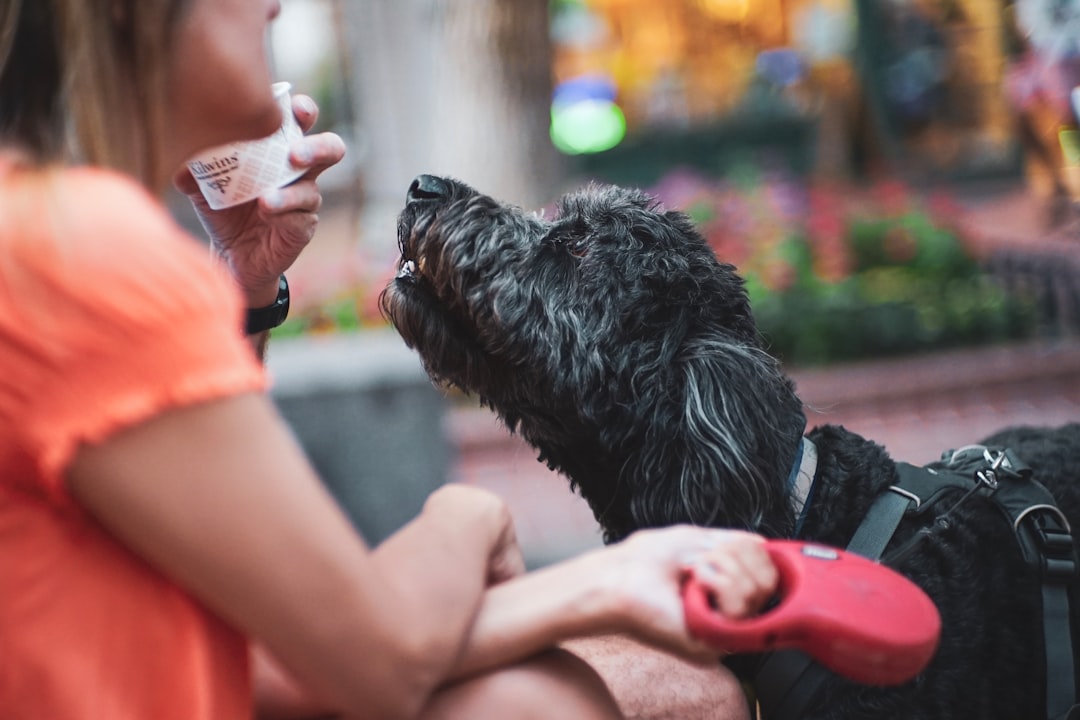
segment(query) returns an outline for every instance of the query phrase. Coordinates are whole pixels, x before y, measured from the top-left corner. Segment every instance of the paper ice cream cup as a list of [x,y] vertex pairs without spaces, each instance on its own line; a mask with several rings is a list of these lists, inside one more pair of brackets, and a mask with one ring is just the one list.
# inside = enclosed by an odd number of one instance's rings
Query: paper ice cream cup
[[273,84],[274,94],[282,110],[283,122],[278,131],[260,140],[238,142],[219,146],[203,152],[187,161],[187,167],[195,179],[202,194],[211,208],[216,210],[235,206],[255,199],[269,189],[282,187],[298,179],[307,170],[293,167],[289,160],[289,150],[292,143],[302,137],[302,131],[296,121],[291,104],[291,84],[286,81]]

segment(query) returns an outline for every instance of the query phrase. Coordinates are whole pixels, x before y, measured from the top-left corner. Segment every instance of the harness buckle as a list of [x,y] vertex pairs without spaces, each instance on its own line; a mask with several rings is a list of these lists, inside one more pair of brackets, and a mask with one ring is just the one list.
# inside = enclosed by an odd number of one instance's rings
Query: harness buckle
[[1072,583],[1077,577],[1078,563],[1069,523],[1059,508],[1048,504],[1034,504],[1023,510],[1014,520],[1014,529],[1020,541],[1021,549],[1027,563],[1038,571],[1045,581],[1063,584]]
[[941,461],[955,472],[971,471],[978,486],[982,485],[991,490],[996,490],[1002,478],[1025,481],[1032,476],[1032,469],[1020,460],[1008,448],[993,448],[980,445],[970,445],[943,453]]
[[976,471],[975,476],[977,483],[983,485],[992,491],[997,489],[999,485],[999,482],[995,473],[992,469]]

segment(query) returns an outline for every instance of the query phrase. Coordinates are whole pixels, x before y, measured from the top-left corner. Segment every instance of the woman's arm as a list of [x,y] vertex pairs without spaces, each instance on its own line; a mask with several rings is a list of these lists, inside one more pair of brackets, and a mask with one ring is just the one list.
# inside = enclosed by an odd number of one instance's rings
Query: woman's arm
[[[486,573],[476,573],[476,578],[487,577],[485,585],[503,581],[524,572],[524,561],[517,543],[511,517],[505,505],[492,494],[464,486],[451,484],[438,488],[426,502],[421,516],[398,531],[373,550],[372,558],[375,565],[383,567],[388,575],[402,577],[419,592],[422,587],[408,579],[430,574],[430,562],[442,563],[441,567],[449,567],[441,556],[446,549],[445,538],[459,536],[461,520],[482,514],[490,518],[491,537],[496,538],[489,549]],[[256,695],[256,717],[262,720],[308,720],[325,717],[331,713],[329,706],[308,691],[262,646],[256,642],[253,648],[253,673]],[[471,608],[475,607],[476,588],[466,583],[464,602]],[[436,600],[444,606],[463,604],[449,595],[453,589]],[[456,663],[464,643],[460,642],[446,657]],[[450,671],[448,664],[438,673],[444,682]],[[433,547],[439,556],[431,558]]]
[[777,574],[758,536],[746,533],[681,526],[640,531],[621,543],[596,550],[493,587],[486,592],[454,676],[465,676],[513,661],[570,638],[610,634],[625,634],[694,662],[716,662],[719,653],[687,636],[680,590],[687,569],[694,565],[698,579],[711,587],[724,613],[738,617],[758,609],[776,588]]
[[408,532],[425,539],[409,548],[410,564],[383,562],[372,555],[319,481],[267,397],[246,395],[168,412],[79,451],[67,472],[73,496],[121,541],[202,600],[218,614],[263,643],[311,693],[333,708],[371,718],[413,717],[457,659],[487,581],[487,562],[503,528],[493,503],[457,503],[458,523],[450,523],[439,513],[421,513]]

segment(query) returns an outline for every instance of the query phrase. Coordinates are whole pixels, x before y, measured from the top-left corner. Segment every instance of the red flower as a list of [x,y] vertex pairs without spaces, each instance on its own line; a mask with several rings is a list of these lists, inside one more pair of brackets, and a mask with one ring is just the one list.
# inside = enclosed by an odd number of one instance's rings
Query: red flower
[[886,215],[899,216],[909,209],[910,202],[909,191],[905,184],[899,180],[887,179],[876,183],[872,189],[872,197]]

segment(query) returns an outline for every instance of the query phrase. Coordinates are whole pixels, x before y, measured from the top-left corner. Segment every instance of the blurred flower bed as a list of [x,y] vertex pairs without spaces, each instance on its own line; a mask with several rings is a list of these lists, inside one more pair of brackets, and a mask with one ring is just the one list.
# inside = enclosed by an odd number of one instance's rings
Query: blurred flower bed
[[1033,336],[1036,325],[1032,302],[1005,292],[980,266],[974,238],[965,230],[962,210],[947,193],[939,192],[922,197],[899,181],[884,181],[863,186],[802,183],[781,174],[770,175],[748,168],[717,183],[688,172],[672,172],[653,191],[667,206],[685,209],[697,222],[720,259],[736,266],[745,279],[755,315],[772,352],[788,363],[805,366],[1005,342]]
[[310,273],[295,280],[290,277],[294,298],[304,298],[303,302],[294,302],[287,321],[270,332],[273,338],[320,335],[387,327],[388,323],[382,316],[378,304],[378,296],[397,270],[389,261],[380,262],[367,255],[347,255],[333,266],[320,268],[313,278]]
[[[898,181],[886,181],[863,186],[811,183],[746,167],[718,181],[686,170],[674,170],[648,191],[669,208],[685,210],[693,217],[720,259],[736,266],[746,282],[754,312],[771,351],[789,364],[809,366],[1019,340],[1033,335],[1036,325],[1032,302],[1005,292],[982,270],[973,238],[965,231],[961,209],[946,193],[920,195]],[[353,279],[342,292],[295,313],[274,335],[281,336],[346,331],[386,325],[378,310],[377,298],[394,270],[373,271],[368,266],[366,279]]]

